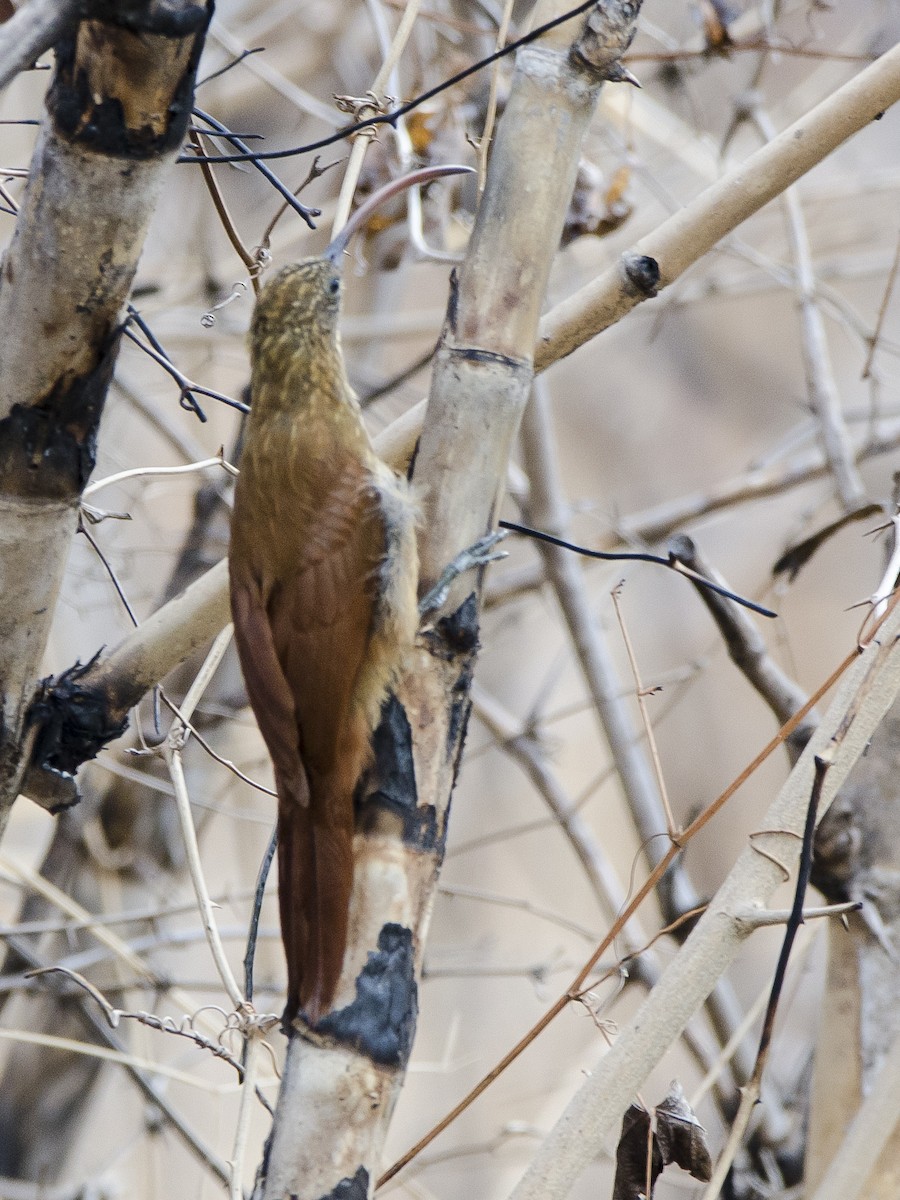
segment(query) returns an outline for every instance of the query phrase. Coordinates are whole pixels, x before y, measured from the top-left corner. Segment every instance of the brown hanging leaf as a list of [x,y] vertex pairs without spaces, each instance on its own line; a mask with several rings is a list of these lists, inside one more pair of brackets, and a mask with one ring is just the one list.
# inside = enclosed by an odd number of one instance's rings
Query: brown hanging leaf
[[656,1131],[664,1165],[673,1162],[699,1180],[706,1182],[712,1177],[712,1160],[708,1145],[706,1133],[684,1096],[683,1089],[678,1081],[673,1081],[666,1097],[656,1108]]
[[655,1183],[663,1169],[663,1158],[656,1136],[652,1131],[650,1115],[642,1105],[632,1104],[624,1115],[621,1134],[616,1151],[616,1172],[612,1200],[651,1200]]

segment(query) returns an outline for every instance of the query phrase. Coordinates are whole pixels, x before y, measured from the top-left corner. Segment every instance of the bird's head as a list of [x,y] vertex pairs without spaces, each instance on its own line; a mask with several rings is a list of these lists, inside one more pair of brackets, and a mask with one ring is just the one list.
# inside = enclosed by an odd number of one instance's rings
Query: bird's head
[[341,260],[327,254],[322,257],[306,259],[283,267],[261,291],[255,308],[251,325],[251,345],[256,355],[270,341],[303,339],[305,335],[314,335],[317,339],[335,337],[343,288]]
[[410,187],[423,184],[441,176],[469,173],[472,168],[450,165],[420,169],[393,181],[377,191],[355,210],[344,227],[334,238],[321,257],[309,258],[282,268],[260,292],[251,324],[251,345],[255,361],[270,350],[277,354],[324,344],[337,345],[337,329],[343,289],[342,269],[345,253],[354,234],[368,223],[374,211],[386,201]]

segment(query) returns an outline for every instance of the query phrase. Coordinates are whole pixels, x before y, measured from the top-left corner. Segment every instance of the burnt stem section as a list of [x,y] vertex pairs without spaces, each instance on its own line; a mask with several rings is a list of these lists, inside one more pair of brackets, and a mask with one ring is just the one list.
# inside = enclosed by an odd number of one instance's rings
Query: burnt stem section
[[76,524],[79,496],[93,469],[99,423],[118,349],[122,310],[127,301],[149,220],[188,124],[197,65],[212,5],[147,0],[122,5],[87,3],[83,17],[56,45],[57,63],[16,229],[0,270],[0,589],[5,599],[0,619],[0,828],[20,786],[32,740],[24,721]]

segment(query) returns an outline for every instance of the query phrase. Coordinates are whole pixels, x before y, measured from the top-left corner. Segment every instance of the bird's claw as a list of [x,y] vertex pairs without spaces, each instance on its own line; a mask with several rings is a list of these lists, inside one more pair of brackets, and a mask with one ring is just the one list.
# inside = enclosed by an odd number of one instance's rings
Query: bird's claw
[[507,535],[507,530],[496,530],[481,538],[472,545],[458,554],[444,570],[436,583],[419,602],[419,613],[422,618],[441,608],[446,601],[452,584],[461,574],[507,557],[508,551],[494,549]]

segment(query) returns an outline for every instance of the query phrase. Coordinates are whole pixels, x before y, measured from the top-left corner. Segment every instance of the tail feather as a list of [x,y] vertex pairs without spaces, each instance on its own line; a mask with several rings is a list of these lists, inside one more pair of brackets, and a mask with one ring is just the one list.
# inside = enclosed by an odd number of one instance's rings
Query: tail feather
[[[346,947],[353,872],[352,845],[352,804],[334,797],[321,798],[314,787],[310,803],[303,806],[286,797],[279,805],[278,853],[279,871],[279,899],[283,942],[287,961],[288,991],[285,1019],[290,1022],[301,1009],[313,1025],[333,1004]],[[338,819],[345,808],[349,820]]]

